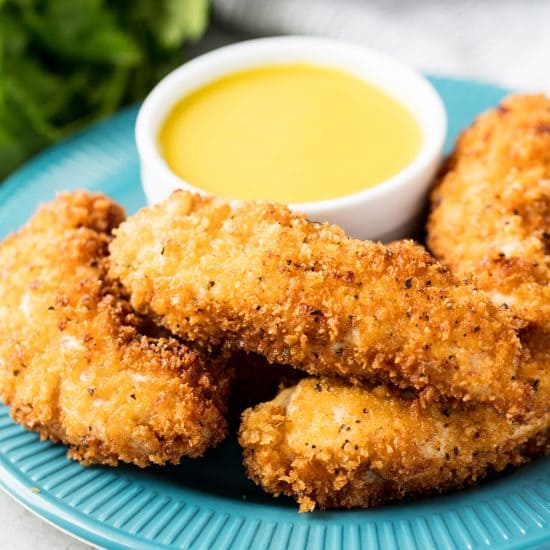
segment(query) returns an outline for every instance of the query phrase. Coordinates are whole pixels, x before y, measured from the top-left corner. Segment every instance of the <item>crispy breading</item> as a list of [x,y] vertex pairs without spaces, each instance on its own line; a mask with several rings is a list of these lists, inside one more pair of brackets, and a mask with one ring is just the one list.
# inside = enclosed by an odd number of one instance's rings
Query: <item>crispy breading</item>
[[250,478],[274,495],[285,494],[297,499],[301,511],[311,511],[316,508],[342,508],[371,507],[393,500],[457,489],[475,483],[489,471],[499,471],[509,465],[518,465],[528,460],[528,455],[540,454],[533,437],[550,417],[547,406],[550,389],[550,378],[547,371],[544,379],[539,379],[536,411],[527,423],[511,423],[487,405],[469,405],[447,406],[436,403],[425,404],[415,397],[397,393],[386,386],[369,389],[349,385],[341,381],[313,378],[303,379],[295,387],[284,390],[272,401],[247,410],[243,415],[239,438],[244,451],[244,462]]
[[[498,107],[482,115],[461,136],[432,194],[432,210],[428,225],[428,243],[433,252],[459,276],[471,276],[479,287],[498,305],[504,305],[528,327],[522,332],[521,340],[532,356],[528,365],[533,379],[550,377],[550,99],[542,95],[516,95],[508,98]],[[550,419],[546,419],[532,444],[538,449],[549,447]],[[550,390],[539,389],[539,393],[546,395],[546,406],[550,407]]]
[[529,417],[520,423],[507,421],[487,405],[445,405],[425,402],[413,395],[407,395],[383,386],[372,389],[354,387],[328,379],[305,379],[293,388],[283,391],[272,401],[248,410],[243,415],[239,439],[244,451],[244,461],[249,477],[273,495],[286,494],[298,500],[302,512],[317,508],[346,508],[375,506],[393,500],[452,490],[475,483],[489,472],[499,471],[510,465],[517,465],[550,452],[550,334],[534,328],[522,330],[521,338],[530,351],[530,358],[522,363],[518,376],[534,388],[533,407]]
[[5,403],[11,406],[13,419],[44,437],[70,445],[69,456],[83,462],[116,465],[119,460],[142,466],[150,464],[177,463],[181,456],[200,457],[209,446],[219,443],[226,434],[225,410],[228,376],[219,360],[205,358],[173,338],[146,336],[147,321],[137,316],[120,294],[120,288],[107,277],[107,257],[111,231],[124,217],[123,210],[106,197],[80,192],[60,195],[56,200],[40,208],[27,225],[0,245],[0,392]]
[[531,414],[531,423],[538,426],[537,432],[533,436],[530,442],[528,450],[529,454],[535,457],[542,454],[550,454],[550,330],[546,331],[538,327],[531,327],[522,331],[521,340],[530,353],[530,359],[521,366],[520,375],[531,384],[535,392]]
[[490,295],[496,304],[512,306],[519,317],[550,329],[550,99],[540,95],[511,96],[498,107],[480,116],[473,125],[461,135],[432,195],[432,209],[428,226],[428,243],[431,250],[459,276],[475,274],[476,285]]
[[498,471],[511,464],[518,464],[549,451],[550,411],[550,260],[549,254],[550,220],[550,101],[540,96],[511,98],[501,107],[481,117],[461,138],[432,197],[433,205],[428,238],[433,251],[460,277],[470,277],[499,306],[507,307],[523,328],[519,337],[530,356],[521,363],[517,377],[531,385],[534,391],[532,413],[521,423],[509,422],[484,405],[442,407],[380,387],[373,390],[354,388],[328,380],[304,380],[275,399],[244,413],[240,436],[249,476],[273,494],[285,493],[297,499],[303,511],[319,507],[368,507],[393,499],[459,488],[476,481],[488,471]]
[[143,209],[120,225],[111,246],[111,274],[119,278],[131,295],[131,303],[138,312],[154,315],[157,321],[176,334],[205,346],[220,346],[262,354],[272,363],[288,364],[313,374],[346,376],[350,379],[388,382],[461,399],[493,403],[498,410],[514,415],[527,409],[529,392],[525,385],[514,379],[523,353],[507,312],[495,307],[481,292],[459,282],[418,245],[405,241],[388,246],[351,239],[338,227],[308,222],[303,215],[292,213],[283,205],[228,201],[201,197],[180,190],[163,203]]

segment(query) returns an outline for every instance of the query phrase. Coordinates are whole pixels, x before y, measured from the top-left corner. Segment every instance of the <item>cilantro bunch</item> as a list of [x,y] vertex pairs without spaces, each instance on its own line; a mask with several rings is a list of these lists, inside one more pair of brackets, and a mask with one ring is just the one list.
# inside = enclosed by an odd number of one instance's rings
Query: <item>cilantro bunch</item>
[[208,0],[0,0],[0,179],[37,151],[96,119],[107,115],[122,105],[142,98],[159,79],[182,61],[182,43],[197,39],[205,29],[208,17]]

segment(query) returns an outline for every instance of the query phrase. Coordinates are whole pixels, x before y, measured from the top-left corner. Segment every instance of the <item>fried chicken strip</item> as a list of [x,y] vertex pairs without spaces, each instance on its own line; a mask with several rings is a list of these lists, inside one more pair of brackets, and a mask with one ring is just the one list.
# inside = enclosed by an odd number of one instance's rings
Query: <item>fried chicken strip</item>
[[529,421],[535,432],[529,443],[528,453],[534,457],[550,453],[550,331],[545,331],[537,327],[531,327],[523,331],[521,337],[523,343],[530,353],[530,359],[522,366],[520,375],[531,384],[535,391],[535,395]]
[[[550,376],[550,99],[540,95],[511,96],[500,106],[480,116],[473,125],[461,135],[443,173],[432,194],[432,209],[428,226],[428,243],[433,252],[459,276],[473,276],[476,285],[488,295],[496,305],[504,305],[528,327],[522,331],[521,340],[532,356],[526,367],[532,380],[541,379],[539,394],[546,396],[545,407],[550,407],[550,391],[544,391],[544,380]],[[540,431],[533,442],[536,448],[549,448],[550,417],[543,414],[540,418]]]
[[120,293],[120,288],[107,277],[108,246],[111,231],[125,217],[122,209],[104,196],[79,193],[61,195],[54,201],[42,207],[23,229],[7,238],[0,247],[0,394],[16,421],[48,438],[70,445],[69,456],[82,462],[115,465],[121,461],[143,466],[150,464],[177,463],[182,456],[196,457],[222,440],[226,432],[224,414],[228,379],[221,362],[205,358],[173,338],[145,336],[147,321],[136,316]]
[[121,224],[111,245],[111,275],[118,277],[129,292],[134,309],[150,315],[174,333],[203,346],[219,346],[261,354],[272,363],[286,364],[313,374],[389,382],[467,401],[490,402],[499,410],[514,415],[527,409],[529,390],[515,378],[521,359],[522,349],[507,312],[499,310],[481,292],[460,283],[418,245],[405,241],[388,246],[351,239],[338,227],[313,223],[279,205],[228,201],[201,197],[180,191],[161,204],[145,208]]
[[433,207],[429,225],[429,243],[433,251],[461,277],[474,277],[477,285],[498,305],[508,307],[524,326],[519,336],[530,356],[520,364],[518,376],[534,388],[533,411],[524,423],[510,423],[484,405],[445,408],[433,403],[423,407],[420,399],[404,397],[381,386],[373,390],[354,388],[327,380],[306,380],[272,400],[244,413],[240,438],[249,475],[270,493],[295,496],[302,510],[324,507],[364,507],[407,496],[458,488],[476,481],[490,470],[500,470],[550,451],[550,287],[549,283],[550,187],[550,101],[540,96],[509,98],[501,107],[482,116],[461,138],[432,197]]
[[511,96],[500,106],[479,117],[471,128],[462,134],[432,195],[432,209],[428,226],[428,244],[433,253],[460,277],[475,274],[476,285],[487,293],[497,305],[512,306],[519,317],[550,330],[550,99],[540,95]]
[[[386,386],[368,389],[325,378],[308,378],[299,382],[295,387],[283,390],[273,401],[259,405],[243,414],[239,440],[244,450],[244,461],[249,477],[268,492],[275,495],[286,494],[296,499],[302,512],[318,508],[367,508],[397,499],[458,489],[476,482],[489,471],[499,471],[509,465],[516,465],[526,462],[529,455],[542,452],[534,437],[540,430],[540,415],[536,415],[527,423],[511,423],[487,405],[463,405],[449,407],[436,403],[424,404],[417,397],[405,396]],[[550,377],[545,370],[544,378],[540,378],[536,401],[536,409],[548,418],[547,405],[550,394]]]

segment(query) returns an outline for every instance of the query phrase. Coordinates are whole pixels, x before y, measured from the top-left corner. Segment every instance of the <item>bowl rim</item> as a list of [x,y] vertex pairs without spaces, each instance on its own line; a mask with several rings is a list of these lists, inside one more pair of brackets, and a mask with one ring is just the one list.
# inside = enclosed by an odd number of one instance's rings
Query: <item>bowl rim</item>
[[[392,57],[362,45],[344,40],[331,38],[295,35],[251,39],[227,45],[198,56],[175,69],[163,78],[146,97],[138,113],[135,128],[135,138],[142,166],[147,162],[160,176],[159,181],[169,181],[172,188],[183,188],[204,195],[211,195],[211,193],[185,180],[173,172],[161,153],[158,143],[158,131],[176,103],[192,92],[226,75],[253,67],[301,62],[336,68],[346,71],[382,89],[407,108],[420,127],[423,138],[422,146],[412,161],[394,175],[373,186],[353,193],[322,200],[293,203],[288,205],[291,209],[321,216],[327,212],[356,206],[358,202],[377,201],[405,186],[424,172],[442,154],[447,130],[447,114],[441,98],[431,83],[420,73]],[[331,50],[342,58],[362,58],[363,67],[374,66],[402,77],[416,87],[416,93],[424,96],[425,102],[431,109],[430,116],[423,118],[390,87],[357,74],[340,62],[319,62],[310,60],[313,52],[326,53]],[[265,55],[277,57],[278,52],[281,56],[279,61],[261,60]],[[179,95],[174,92],[187,83],[188,89]],[[237,69],[230,65],[236,61],[242,61]],[[193,78],[204,75],[189,86]],[[211,76],[203,78],[210,71],[214,72]]]

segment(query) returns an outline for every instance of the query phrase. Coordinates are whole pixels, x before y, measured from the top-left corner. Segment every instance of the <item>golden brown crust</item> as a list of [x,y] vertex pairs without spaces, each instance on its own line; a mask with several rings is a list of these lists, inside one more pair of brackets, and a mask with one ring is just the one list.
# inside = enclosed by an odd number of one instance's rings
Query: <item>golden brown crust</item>
[[[422,404],[418,398],[403,395],[383,386],[370,390],[328,379],[309,378],[299,382],[297,386],[283,391],[272,401],[248,410],[243,415],[239,440],[244,449],[244,462],[250,478],[274,495],[285,494],[293,497],[298,501],[301,511],[310,511],[316,508],[350,508],[375,506],[392,500],[461,488],[476,482],[489,471],[499,471],[511,464],[517,465],[527,461],[528,439],[540,430],[541,417],[537,416],[522,424],[509,422],[490,407],[480,405],[447,407],[441,404]],[[550,388],[550,379],[543,382],[547,393]]]
[[529,350],[530,356],[529,360],[525,362],[520,370],[520,376],[531,384],[534,390],[533,406],[530,416],[533,425],[538,425],[538,429],[529,442],[525,454],[534,458],[544,454],[550,454],[550,330],[545,330],[537,326],[532,326],[522,331],[521,338],[524,347]]
[[499,107],[488,112],[478,118],[472,127],[462,134],[432,195],[432,209],[428,226],[428,243],[431,250],[459,276],[475,274],[476,285],[488,293],[497,305],[507,304],[524,320],[549,328],[550,321],[550,99],[540,95],[511,96]]
[[[550,99],[542,95],[519,95],[508,97],[502,105],[480,116],[472,126],[462,134],[432,194],[432,209],[428,226],[428,242],[431,250],[459,276],[469,275],[482,290],[498,305],[506,304],[527,328],[522,331],[521,341],[530,352],[531,360],[522,367],[532,380],[545,379],[550,373]],[[529,447],[537,452],[549,449],[548,430],[550,426],[547,420]],[[539,387],[534,383],[538,394],[535,399],[539,409],[544,398],[550,407],[550,389],[543,384]]]
[[429,246],[459,277],[470,277],[499,306],[508,306],[522,328],[520,338],[529,355],[521,364],[517,376],[532,386],[534,392],[532,413],[521,423],[509,422],[484,405],[458,406],[448,409],[421,399],[403,397],[382,387],[374,390],[352,388],[327,380],[306,380],[269,402],[244,413],[240,436],[248,472],[253,479],[271,493],[295,496],[302,510],[324,507],[366,507],[405,497],[458,488],[476,481],[489,470],[500,470],[510,464],[518,464],[550,451],[550,247],[550,101],[541,96],[511,97],[503,106],[481,117],[460,139],[432,196],[433,209],[429,225]]
[[109,232],[125,217],[123,211],[105,196],[82,193],[62,194],[54,201],[42,207],[24,228],[0,245],[0,391],[4,403],[11,405],[14,419],[47,438],[69,444],[69,455],[83,462],[116,465],[119,460],[141,466],[178,462],[181,456],[198,456],[225,436],[226,428],[224,417],[228,378],[220,361],[207,360],[172,338],[154,338],[143,335],[144,321],[135,315],[125,300],[120,297],[116,283],[107,277]]
[[176,191],[166,202],[142,210],[119,227],[111,247],[113,275],[119,278],[131,294],[131,303],[138,311],[155,315],[158,321],[178,335],[206,346],[226,345],[233,350],[251,351],[266,356],[270,362],[290,365],[314,374],[340,375],[359,380],[389,381],[404,387],[414,387],[461,399],[492,403],[500,410],[514,415],[526,409],[529,391],[514,378],[521,359],[521,347],[508,315],[470,286],[460,284],[420,246],[405,241],[388,246],[350,239],[338,227],[311,223],[281,205],[227,202]]

